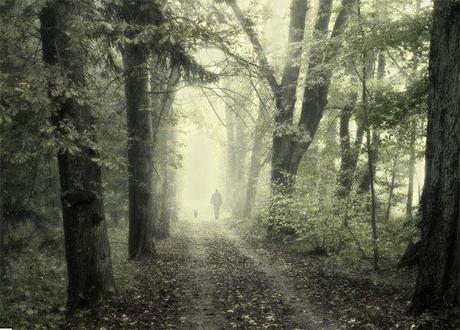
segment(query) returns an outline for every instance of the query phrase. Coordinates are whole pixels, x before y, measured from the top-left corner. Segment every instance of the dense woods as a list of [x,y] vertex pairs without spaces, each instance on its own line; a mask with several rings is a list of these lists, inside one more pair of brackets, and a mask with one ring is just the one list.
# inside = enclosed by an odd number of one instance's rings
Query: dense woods
[[265,1],[229,0],[100,0],[0,0],[0,327],[23,329],[218,329],[222,328],[275,329],[392,329],[459,328],[460,320],[459,155],[460,151],[460,3],[456,0],[279,0]]

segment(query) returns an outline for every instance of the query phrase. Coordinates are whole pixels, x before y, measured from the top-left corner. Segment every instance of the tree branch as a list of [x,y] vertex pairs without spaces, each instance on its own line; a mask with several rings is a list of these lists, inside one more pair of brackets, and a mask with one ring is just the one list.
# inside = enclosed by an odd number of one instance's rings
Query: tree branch
[[272,91],[276,98],[280,98],[280,86],[277,81],[275,75],[273,68],[270,65],[266,56],[262,45],[256,33],[253,29],[253,23],[249,19],[245,18],[240,8],[236,1],[228,1],[227,4],[229,5],[238,21],[239,21],[243,29],[247,35],[257,55],[259,61],[262,68],[262,72],[268,83]]

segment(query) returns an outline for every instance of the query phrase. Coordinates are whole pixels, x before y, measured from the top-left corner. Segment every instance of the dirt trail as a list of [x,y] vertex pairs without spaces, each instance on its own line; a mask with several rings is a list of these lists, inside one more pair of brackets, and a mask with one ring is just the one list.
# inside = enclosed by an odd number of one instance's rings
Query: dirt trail
[[189,289],[185,295],[179,298],[179,304],[183,306],[177,327],[184,329],[226,329],[239,328],[260,329],[264,328],[273,329],[335,329],[340,328],[324,317],[325,313],[312,307],[305,296],[296,289],[294,285],[279,265],[271,264],[264,256],[244,242],[222,225],[208,222],[183,225],[183,234],[189,238],[187,264],[186,268],[190,270],[189,281],[185,284]]
[[186,329],[219,329],[225,323],[221,313],[214,308],[213,295],[216,289],[215,284],[211,279],[211,271],[208,262],[208,246],[213,243],[211,237],[190,227],[188,232],[190,241],[188,248],[187,269],[189,269],[189,281],[186,286],[190,289],[185,291],[185,295],[180,300],[181,310],[185,311],[179,318],[180,323],[179,327]]
[[157,257],[139,262],[131,262],[126,264],[135,274],[133,281],[127,285],[125,291],[109,300],[99,309],[89,311],[69,320],[62,328],[69,329],[103,329],[107,330],[132,329],[204,329],[208,330],[231,329],[340,329],[330,320],[334,319],[329,312],[317,309],[310,304],[306,295],[308,290],[300,287],[289,277],[290,273],[283,264],[277,264],[265,250],[256,250],[243,241],[223,225],[215,222],[181,222],[177,223],[176,229],[171,238],[157,242]]

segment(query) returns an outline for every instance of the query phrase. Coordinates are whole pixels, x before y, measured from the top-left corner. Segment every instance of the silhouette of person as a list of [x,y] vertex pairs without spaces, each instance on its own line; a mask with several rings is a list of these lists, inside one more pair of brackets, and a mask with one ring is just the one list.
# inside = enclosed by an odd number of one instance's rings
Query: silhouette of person
[[218,220],[219,218],[220,208],[223,202],[222,197],[217,188],[216,190],[211,197],[211,201],[212,207],[213,205],[215,219]]

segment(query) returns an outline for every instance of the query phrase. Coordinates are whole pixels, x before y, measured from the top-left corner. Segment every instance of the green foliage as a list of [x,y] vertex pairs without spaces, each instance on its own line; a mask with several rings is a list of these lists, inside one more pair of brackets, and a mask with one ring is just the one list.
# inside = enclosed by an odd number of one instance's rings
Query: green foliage
[[[12,260],[10,274],[5,285],[0,286],[0,326],[18,329],[62,329],[65,321],[66,287],[66,268],[64,256],[63,230],[58,230],[55,234],[55,242],[48,241],[44,242],[38,237],[33,237],[28,243],[26,248]],[[109,229],[109,238],[111,245],[112,261],[119,292],[122,295],[136,284],[135,274],[127,261],[127,237],[128,233],[127,226]],[[26,226],[17,231],[17,235],[28,235],[27,231],[31,229]]]

